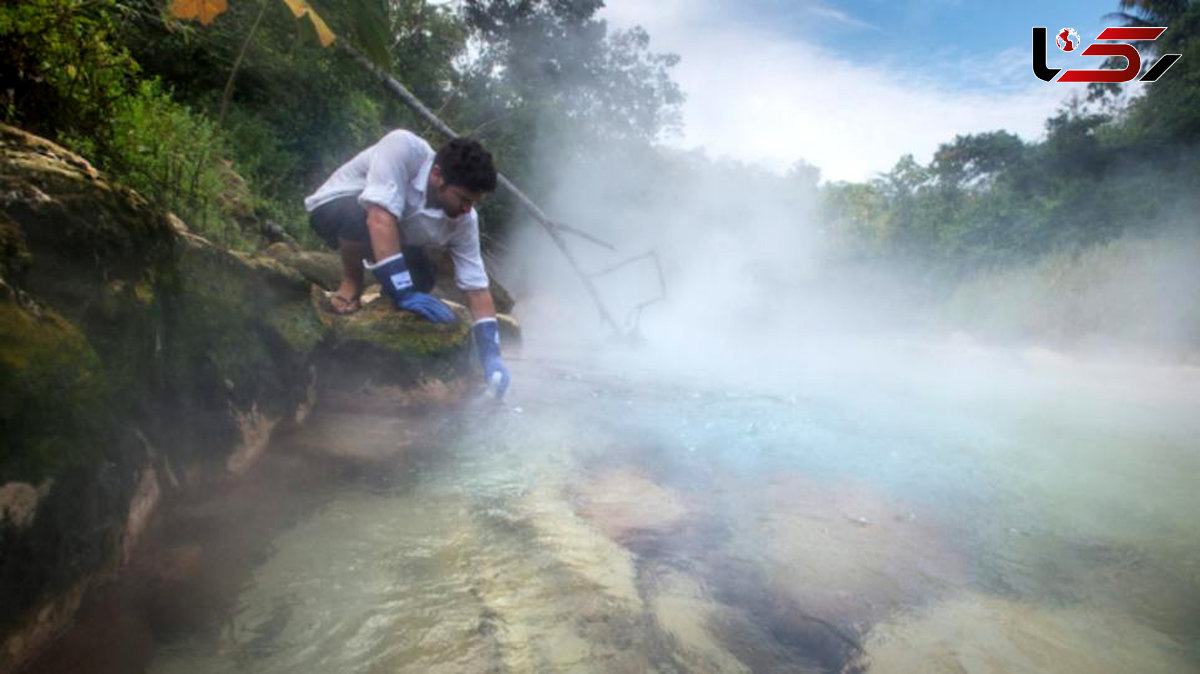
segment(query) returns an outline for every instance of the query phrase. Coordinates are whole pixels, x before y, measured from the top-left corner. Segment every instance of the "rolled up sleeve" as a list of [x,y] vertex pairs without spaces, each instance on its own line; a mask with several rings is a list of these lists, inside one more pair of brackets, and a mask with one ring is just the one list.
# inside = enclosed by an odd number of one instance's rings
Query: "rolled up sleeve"
[[456,286],[462,291],[488,289],[489,282],[481,254],[478,219],[476,214],[473,210],[451,240],[448,247],[454,266]]
[[410,151],[410,144],[404,132],[393,132],[384,137],[376,147],[369,164],[365,186],[358,198],[359,202],[364,208],[373,205],[383,208],[399,219],[404,218],[405,187],[411,178],[408,167]]

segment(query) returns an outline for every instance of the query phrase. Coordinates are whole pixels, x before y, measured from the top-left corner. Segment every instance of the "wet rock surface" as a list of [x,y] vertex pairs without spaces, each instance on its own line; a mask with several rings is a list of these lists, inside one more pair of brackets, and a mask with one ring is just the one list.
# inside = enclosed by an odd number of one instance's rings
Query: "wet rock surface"
[[110,182],[83,159],[43,139],[0,124],[0,398],[0,418],[5,428],[0,480],[5,496],[0,538],[0,672],[9,671],[36,652],[69,621],[87,589],[112,577],[137,544],[159,504],[204,492],[215,478],[248,473],[261,458],[273,435],[307,417],[322,390],[458,380],[470,371],[468,326],[432,331],[382,304],[342,325],[314,305],[312,279],[328,281],[328,258],[298,253],[299,263],[225,250],[194,234],[177,218],[153,207],[137,193]]
[[1051,671],[1063,674],[1121,674],[1127,672],[1154,674],[1195,671],[1193,666],[1171,640],[1120,614],[1098,611],[1087,605],[1051,606],[1025,603],[994,597],[967,594],[911,612],[901,614],[872,628],[865,641],[863,658],[845,670],[884,674],[919,671],[934,674],[948,674],[965,671],[992,674]]
[[620,541],[637,535],[665,531],[679,523],[690,511],[680,494],[669,488],[659,484],[635,468],[627,466],[608,470],[581,484],[573,491],[579,515],[592,523],[608,537]]

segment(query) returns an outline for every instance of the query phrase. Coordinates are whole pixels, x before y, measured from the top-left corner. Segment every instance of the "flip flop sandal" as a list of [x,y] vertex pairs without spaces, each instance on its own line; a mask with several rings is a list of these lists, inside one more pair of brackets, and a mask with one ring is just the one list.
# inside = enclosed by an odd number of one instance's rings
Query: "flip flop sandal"
[[346,298],[335,293],[330,293],[328,296],[331,314],[340,315],[347,315],[352,314],[360,310],[361,304],[357,298]]

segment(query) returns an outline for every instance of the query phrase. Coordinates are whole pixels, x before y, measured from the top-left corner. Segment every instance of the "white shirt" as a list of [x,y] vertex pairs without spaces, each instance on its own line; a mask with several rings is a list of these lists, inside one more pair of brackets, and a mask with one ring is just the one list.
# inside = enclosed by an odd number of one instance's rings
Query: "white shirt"
[[358,201],[364,208],[373,205],[383,208],[397,218],[404,246],[432,246],[447,249],[454,263],[456,285],[463,290],[486,289],[489,283],[480,252],[478,217],[474,209],[456,218],[448,218],[442,210],[426,206],[426,191],[428,179],[436,154],[427,142],[407,130],[396,130],[387,134],[377,143],[361,152],[334,172],[326,182],[303,202],[310,213],[322,205],[342,196],[358,194]]

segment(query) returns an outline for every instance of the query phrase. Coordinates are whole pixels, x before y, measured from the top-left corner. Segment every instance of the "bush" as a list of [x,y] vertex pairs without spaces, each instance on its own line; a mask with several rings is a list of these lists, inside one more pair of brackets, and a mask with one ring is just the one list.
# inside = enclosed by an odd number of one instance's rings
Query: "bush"
[[136,80],[138,66],[123,48],[116,47],[109,41],[115,30],[111,12],[116,8],[115,0],[22,0],[0,4],[0,91],[0,119],[60,142],[65,136],[93,139],[101,145],[107,137],[113,112]]
[[213,121],[172,100],[157,81],[150,80],[139,83],[134,92],[115,111],[108,143],[100,152],[104,166],[115,177],[165,208],[174,211],[198,233],[228,246],[245,249],[250,245],[242,229],[255,221],[253,200],[248,186],[224,157],[230,155],[229,144],[225,136]]
[[229,143],[214,123],[173,100],[157,81],[138,81],[139,66],[124,48],[116,45],[115,0],[24,0],[0,4],[0,106],[0,119],[52,139],[91,159],[102,169],[166,209],[174,210],[197,232],[231,247],[245,248],[249,245],[242,229],[254,221],[253,199],[245,182],[223,157],[230,156]]
[[1193,301],[1200,289],[1200,239],[1193,233],[1164,233],[1151,238],[1126,237],[1075,253],[1066,252],[1050,255],[1029,266],[1014,267],[959,285],[945,315],[953,324],[984,336],[1021,340],[1049,341],[1059,345],[1112,343],[1189,354],[1200,354],[1200,305]]

